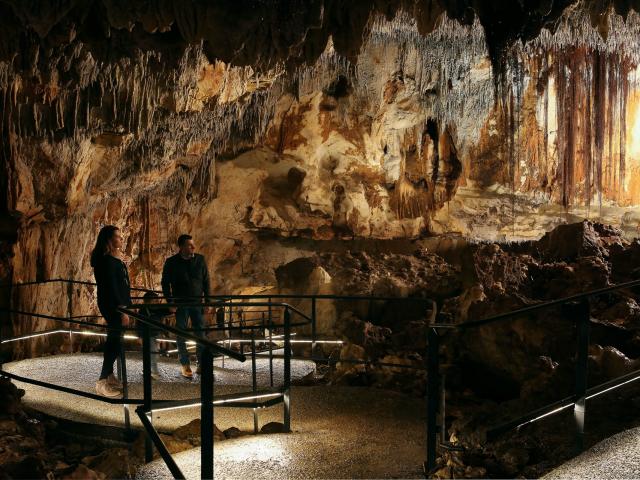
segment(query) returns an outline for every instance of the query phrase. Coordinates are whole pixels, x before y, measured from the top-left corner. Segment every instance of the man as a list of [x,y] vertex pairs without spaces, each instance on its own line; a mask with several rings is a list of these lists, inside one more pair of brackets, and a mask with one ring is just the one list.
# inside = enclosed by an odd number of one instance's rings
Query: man
[[[164,265],[161,282],[164,295],[169,303],[201,303],[203,299],[207,300],[210,290],[210,282],[206,262],[203,256],[195,253],[195,245],[191,235],[183,234],[178,239],[179,252],[167,259]],[[203,331],[203,307],[189,306],[183,306],[171,310],[175,311],[177,328],[186,330],[190,318],[193,333],[204,338]],[[193,373],[190,366],[189,356],[184,338],[178,337],[177,344],[182,376],[186,378],[193,378]],[[201,347],[198,346],[197,351],[198,363],[200,363]],[[195,372],[200,374],[200,365]]]

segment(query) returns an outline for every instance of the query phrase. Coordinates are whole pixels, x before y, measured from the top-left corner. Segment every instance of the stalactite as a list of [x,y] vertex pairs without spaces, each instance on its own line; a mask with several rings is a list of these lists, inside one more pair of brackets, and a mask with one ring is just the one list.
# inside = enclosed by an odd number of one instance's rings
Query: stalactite
[[619,90],[618,94],[619,100],[619,156],[618,193],[618,202],[624,201],[625,185],[626,155],[626,126],[628,91],[628,69],[627,60],[621,58],[618,64]]
[[617,61],[610,55],[607,67],[607,76],[608,80],[607,93],[607,107],[606,111],[607,115],[608,152],[605,173],[605,181],[607,192],[610,194],[613,189],[614,181],[614,166],[613,149],[615,122],[616,117],[615,112],[617,105],[615,92],[617,91]]
[[584,107],[582,120],[585,132],[583,138],[584,171],[585,175],[585,200],[588,212],[590,207],[592,198],[592,172],[593,166],[592,143],[593,117],[591,97],[592,87],[592,79],[593,73],[591,69],[591,63],[589,59],[593,52],[585,50],[581,60],[581,68],[583,69],[582,78],[584,85],[581,95],[585,103]]
[[601,52],[596,50],[593,54],[594,56],[593,65],[594,77],[593,86],[594,110],[595,146],[595,165],[596,187],[598,195],[598,205],[601,210],[602,207],[603,175],[603,169],[602,167],[605,141],[606,119],[605,115],[606,101],[606,64],[604,56]]

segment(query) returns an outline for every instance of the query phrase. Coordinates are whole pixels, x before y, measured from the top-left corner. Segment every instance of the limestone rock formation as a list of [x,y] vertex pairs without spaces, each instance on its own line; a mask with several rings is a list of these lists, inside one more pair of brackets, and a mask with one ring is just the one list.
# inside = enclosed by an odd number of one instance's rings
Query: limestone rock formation
[[[321,248],[351,239],[416,239],[432,234],[459,234],[483,240],[533,239],[560,224],[595,216],[623,227],[627,236],[636,233],[638,221],[632,208],[637,199],[634,133],[625,131],[634,122],[635,86],[623,80],[635,69],[633,31],[639,20],[632,4],[615,1],[611,10],[596,2],[451,2],[438,0],[379,2],[279,1],[277,9],[249,0],[233,4],[162,2],[153,5],[102,1],[63,2],[57,7],[4,0],[0,10],[12,26],[2,34],[0,71],[2,158],[7,167],[1,190],[7,201],[2,223],[11,265],[1,271],[7,282],[59,277],[91,280],[88,255],[100,225],[114,223],[124,231],[126,257],[135,286],[157,287],[163,259],[173,251],[176,235],[189,231],[209,261],[217,292],[275,285],[274,268]],[[64,295],[53,286],[10,293],[15,308],[63,315],[92,313],[95,292],[84,287]],[[36,325],[27,318],[15,318],[12,332],[32,331]],[[560,73],[570,70],[594,81],[574,86]],[[587,106],[579,103],[598,92],[602,102]],[[570,123],[575,109],[587,112],[580,122]],[[286,17],[288,29],[269,29]],[[60,348],[36,343],[35,350]],[[584,44],[596,53],[586,57]]]

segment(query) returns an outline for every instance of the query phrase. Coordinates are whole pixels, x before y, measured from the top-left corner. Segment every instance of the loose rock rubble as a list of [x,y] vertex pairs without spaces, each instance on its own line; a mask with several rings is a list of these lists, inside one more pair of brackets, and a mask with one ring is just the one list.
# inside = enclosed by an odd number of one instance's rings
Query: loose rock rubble
[[[342,255],[326,254],[294,261],[277,269],[279,285],[284,292],[293,284],[318,287],[312,279],[321,271],[323,293],[384,296],[404,298],[432,298],[439,307],[418,303],[343,301],[334,302],[335,321],[322,332],[343,339],[343,348],[330,352],[336,366],[326,377],[329,382],[394,389],[417,395],[425,394],[427,375],[425,369],[426,337],[429,324],[435,322],[458,324],[518,309],[526,306],[639,278],[640,242],[625,240],[620,229],[586,221],[577,224],[561,225],[537,241],[509,244],[481,243],[468,247],[474,273],[423,250],[411,255],[353,252]],[[447,423],[455,445],[468,451],[463,456],[449,451],[434,475],[441,478],[464,477],[536,475],[546,470],[554,459],[567,458],[573,450],[559,446],[564,440],[550,430],[545,433],[557,447],[554,451],[540,445],[540,437],[526,435],[521,439],[507,435],[502,443],[489,442],[485,434],[488,428],[571,394],[574,382],[575,331],[573,309],[559,307],[461,333],[443,333],[442,359],[447,388]],[[591,386],[640,368],[640,289],[629,289],[595,297],[591,300],[591,344],[589,354],[589,381]]]

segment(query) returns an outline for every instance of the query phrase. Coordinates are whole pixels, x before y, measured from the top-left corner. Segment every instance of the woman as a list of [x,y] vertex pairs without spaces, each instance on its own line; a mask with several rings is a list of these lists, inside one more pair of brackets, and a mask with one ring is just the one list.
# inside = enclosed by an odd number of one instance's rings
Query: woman
[[109,225],[103,227],[99,232],[95,247],[91,255],[91,261],[97,285],[98,307],[108,326],[106,342],[104,348],[104,359],[100,377],[96,384],[97,394],[112,398],[120,396],[123,387],[113,374],[113,365],[121,350],[121,330],[123,325],[127,325],[129,321],[128,316],[117,311],[118,308],[126,307],[131,303],[129,278],[126,266],[117,256],[122,244],[122,237],[117,227]]

